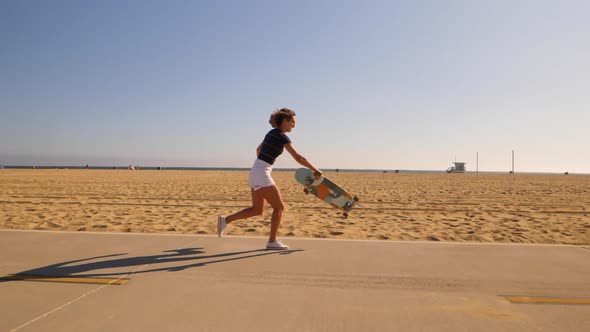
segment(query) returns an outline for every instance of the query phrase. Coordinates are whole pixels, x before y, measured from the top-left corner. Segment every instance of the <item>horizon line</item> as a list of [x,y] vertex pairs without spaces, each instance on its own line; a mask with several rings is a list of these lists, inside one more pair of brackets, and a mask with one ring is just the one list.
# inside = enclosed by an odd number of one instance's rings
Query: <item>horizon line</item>
[[[41,169],[45,170],[52,169],[73,169],[78,170],[82,169],[97,170],[129,170],[129,166],[136,167],[132,170],[203,170],[248,171],[252,167],[240,167],[202,166],[150,166],[128,165],[99,166],[59,165],[0,165],[3,169]],[[371,172],[394,173],[449,173],[445,170],[411,169],[360,168],[324,168],[323,171],[328,172]],[[513,171],[507,170],[501,171],[495,170],[481,171],[470,171],[468,170],[462,173],[474,174],[482,173],[489,174],[541,174],[564,175],[590,175],[590,173],[581,172],[541,171]],[[282,167],[272,169],[275,171],[293,171],[301,167]]]

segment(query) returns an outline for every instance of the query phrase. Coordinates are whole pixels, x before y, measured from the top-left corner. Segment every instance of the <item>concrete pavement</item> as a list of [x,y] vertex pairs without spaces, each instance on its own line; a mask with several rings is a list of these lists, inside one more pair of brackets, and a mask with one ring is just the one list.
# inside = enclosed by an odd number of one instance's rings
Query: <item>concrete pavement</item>
[[210,236],[20,231],[0,230],[0,288],[0,331],[360,331],[590,331],[590,247],[533,245],[469,244],[431,242],[359,241],[284,238],[291,250],[282,252],[266,251],[264,238],[230,237],[219,238]]

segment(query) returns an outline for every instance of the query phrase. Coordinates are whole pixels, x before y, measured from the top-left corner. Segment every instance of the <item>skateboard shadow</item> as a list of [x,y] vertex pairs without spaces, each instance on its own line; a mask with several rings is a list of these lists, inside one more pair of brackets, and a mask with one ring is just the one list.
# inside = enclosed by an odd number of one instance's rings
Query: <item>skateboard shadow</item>
[[[183,248],[163,251],[163,254],[145,256],[125,257],[126,253],[105,255],[62,262],[42,267],[23,271],[13,275],[18,276],[57,277],[111,277],[130,276],[138,274],[164,271],[173,272],[215,264],[247,259],[253,259],[259,257],[273,255],[286,255],[302,251],[304,249],[282,250],[282,251],[262,249],[207,255],[203,248]],[[106,269],[119,269],[128,267],[128,271],[106,272],[97,272]],[[156,267],[161,264],[180,263],[182,262],[186,264],[169,267]],[[4,279],[0,278],[0,283],[13,280],[9,278]],[[149,269],[142,269],[145,265]]]

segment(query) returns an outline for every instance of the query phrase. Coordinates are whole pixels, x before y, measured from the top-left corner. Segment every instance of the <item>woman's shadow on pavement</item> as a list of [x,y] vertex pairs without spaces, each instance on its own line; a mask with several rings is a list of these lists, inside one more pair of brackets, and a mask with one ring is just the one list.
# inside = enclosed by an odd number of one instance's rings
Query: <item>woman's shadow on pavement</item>
[[[24,271],[14,275],[19,276],[65,277],[117,277],[144,273],[164,271],[172,272],[181,271],[189,268],[202,267],[207,265],[272,255],[285,255],[303,251],[303,249],[283,250],[273,250],[261,249],[233,252],[211,255],[207,255],[203,248],[185,248],[164,251],[163,254],[146,256],[141,256],[118,258],[113,258],[128,255],[125,253],[107,255],[68,261]],[[185,262],[189,264],[170,267],[152,268],[144,271],[141,267],[162,264],[176,263],[177,262]],[[121,272],[103,272],[105,273],[92,272],[105,269],[122,268],[129,268],[129,271]],[[12,280],[0,278],[0,282]]]

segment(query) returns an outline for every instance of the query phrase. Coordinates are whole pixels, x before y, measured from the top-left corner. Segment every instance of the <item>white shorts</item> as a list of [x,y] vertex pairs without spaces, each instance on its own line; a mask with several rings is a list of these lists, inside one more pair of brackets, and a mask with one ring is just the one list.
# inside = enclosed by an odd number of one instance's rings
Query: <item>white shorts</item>
[[275,183],[271,176],[273,166],[263,160],[257,159],[254,164],[250,171],[249,176],[249,184],[251,188],[255,191],[262,188],[275,185]]

